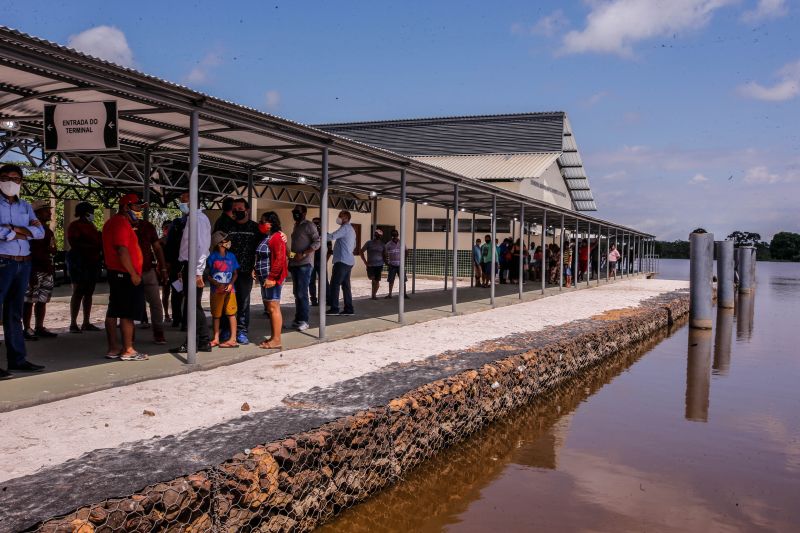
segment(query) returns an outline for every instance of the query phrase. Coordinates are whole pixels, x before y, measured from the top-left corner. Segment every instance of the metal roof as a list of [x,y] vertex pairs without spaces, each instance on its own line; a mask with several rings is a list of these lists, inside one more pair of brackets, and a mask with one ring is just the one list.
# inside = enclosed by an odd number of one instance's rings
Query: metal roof
[[[437,161],[433,156],[487,155],[542,154],[559,153],[558,162],[575,207],[578,211],[592,211],[597,210],[572,130],[566,112],[558,111],[497,115],[446,117],[329,124],[316,125],[317,128],[368,144],[412,156],[421,161]],[[491,175],[504,173],[506,164],[504,160],[498,158],[486,161],[488,167],[492,161],[502,167],[497,169],[484,168],[484,176],[471,176],[488,180]],[[454,165],[444,167],[458,172],[463,168],[472,168],[468,162],[454,159],[438,159]],[[582,178],[582,181],[570,181],[568,177]]]
[[[517,215],[522,204],[533,221],[545,211],[562,214],[583,224],[597,220],[377,147],[216,98],[180,86],[5,27],[0,27],[0,117],[21,122],[20,130],[0,132],[0,156],[23,157],[39,168],[48,168],[53,160],[59,167],[79,178],[82,185],[91,184],[103,190],[144,190],[146,182],[163,203],[171,200],[188,187],[189,125],[191,112],[199,112],[200,192],[205,198],[218,199],[226,195],[244,195],[251,186],[255,196],[287,202],[318,203],[318,188],[322,173],[323,152],[327,150],[331,192],[339,195],[338,205],[332,194],[331,205],[343,207],[369,206],[371,193],[390,198],[399,198],[401,170],[407,173],[407,200],[451,208],[457,183],[461,206],[469,212],[489,214],[493,197],[497,197],[497,216],[508,219]],[[45,103],[98,101],[116,99],[119,111],[120,151],[44,154],[42,147],[42,112]],[[563,113],[541,115],[540,119],[563,127]],[[643,233],[603,220],[602,224],[620,228],[635,234]],[[532,123],[528,115],[519,124]]]
[[413,159],[458,173],[466,177],[483,180],[519,180],[529,178],[538,178],[561,156],[560,152],[544,152],[546,153],[514,154],[498,154],[427,156],[414,156]]

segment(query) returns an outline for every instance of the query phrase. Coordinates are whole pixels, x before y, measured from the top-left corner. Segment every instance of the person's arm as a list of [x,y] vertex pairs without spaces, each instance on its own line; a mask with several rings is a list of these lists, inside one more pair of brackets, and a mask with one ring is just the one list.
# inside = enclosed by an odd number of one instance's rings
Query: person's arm
[[346,234],[346,225],[342,225],[336,230],[332,233],[328,233],[327,236],[327,240],[330,241],[334,241],[340,238],[344,235]]
[[227,284],[226,288],[226,292],[232,292],[233,288],[234,285],[238,278],[238,272],[239,274],[238,265],[236,270],[234,270],[233,275],[231,281],[231,283]]
[[267,280],[273,282],[270,286],[274,286],[280,279],[281,274],[283,271],[283,266],[286,261],[286,246],[281,239],[275,239],[274,237],[269,240],[270,254],[270,270]]
[[365,256],[365,252],[367,247],[367,243],[365,243],[361,248],[359,255],[365,265],[367,265],[367,261]]
[[159,273],[159,278],[162,282],[165,282],[168,276],[168,270],[162,243],[160,239],[155,241],[152,245],[155,257],[156,257],[158,271]]
[[306,251],[306,256],[321,248],[321,237],[315,225],[312,223],[308,225],[311,227],[309,233],[310,239],[310,243],[309,247]]
[[28,226],[16,228],[24,233],[17,231],[18,235],[24,235],[24,237],[30,240],[36,240],[44,238],[45,234],[44,228],[34,213],[30,204],[26,204],[25,207],[29,222]]
[[117,246],[116,249],[121,263],[125,269],[129,273],[132,282],[134,286],[138,286],[141,282],[141,276],[135,271],[129,251],[126,246]]

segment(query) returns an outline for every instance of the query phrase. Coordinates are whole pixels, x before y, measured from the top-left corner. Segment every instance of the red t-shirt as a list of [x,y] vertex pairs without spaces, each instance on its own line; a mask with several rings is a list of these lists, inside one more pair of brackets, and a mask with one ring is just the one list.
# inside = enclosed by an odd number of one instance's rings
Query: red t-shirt
[[99,263],[101,258],[102,243],[101,234],[94,225],[95,224],[79,219],[70,223],[67,232],[67,238],[71,249],[80,253],[82,259],[88,265],[93,265]]
[[143,271],[150,271],[153,267],[154,258],[153,245],[159,240],[156,229],[153,224],[144,220],[140,220],[135,230],[138,237],[138,241],[143,257]]
[[117,252],[116,248],[121,246],[127,248],[135,271],[138,275],[142,275],[143,257],[142,252],[138,242],[138,238],[131,224],[127,215],[122,214],[118,214],[113,216],[104,224],[102,234],[104,256],[106,265],[109,270],[120,272],[127,272],[121,261]]

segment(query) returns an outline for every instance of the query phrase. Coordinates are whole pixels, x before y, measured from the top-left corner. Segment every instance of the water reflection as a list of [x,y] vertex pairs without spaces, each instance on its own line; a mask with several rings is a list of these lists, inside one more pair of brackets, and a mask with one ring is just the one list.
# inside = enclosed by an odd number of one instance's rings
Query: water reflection
[[754,307],[755,291],[747,294],[743,293],[739,294],[736,303],[737,333],[737,340],[750,340],[752,336],[754,323]]
[[730,369],[731,348],[732,340],[732,327],[734,320],[734,309],[718,308],[715,327],[714,356],[712,368],[715,375],[727,375]]
[[[553,392],[484,428],[475,435],[432,458],[410,474],[402,483],[389,488],[373,498],[345,512],[338,519],[318,530],[324,533],[343,532],[402,532],[440,531],[448,525],[459,522],[457,517],[476,501],[485,487],[495,483],[510,463],[544,471],[556,470],[559,450],[563,447],[573,411],[582,403],[623,372],[671,333],[665,329],[639,345],[623,350],[616,356],[598,365],[585,375],[574,378]],[[685,324],[685,318],[673,327]]]
[[688,336],[688,345],[686,383],[685,416],[686,420],[708,422],[711,369],[712,330],[690,329]]

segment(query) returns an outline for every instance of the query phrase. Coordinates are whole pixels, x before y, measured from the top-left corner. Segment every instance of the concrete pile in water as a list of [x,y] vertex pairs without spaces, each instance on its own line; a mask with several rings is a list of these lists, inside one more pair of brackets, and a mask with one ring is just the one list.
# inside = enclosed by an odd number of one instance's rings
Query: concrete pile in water
[[639,307],[617,311],[530,334],[524,333],[486,342],[474,348],[496,356],[496,361],[422,385],[384,404],[326,423],[319,428],[245,450],[218,466],[146,488],[130,496],[83,507],[67,515],[38,525],[40,531],[198,531],[307,531],[327,521],[342,510],[369,497],[445,447],[469,436],[487,423],[535,399],[629,345],[639,342],[688,312],[688,293],[675,291],[650,300]]

